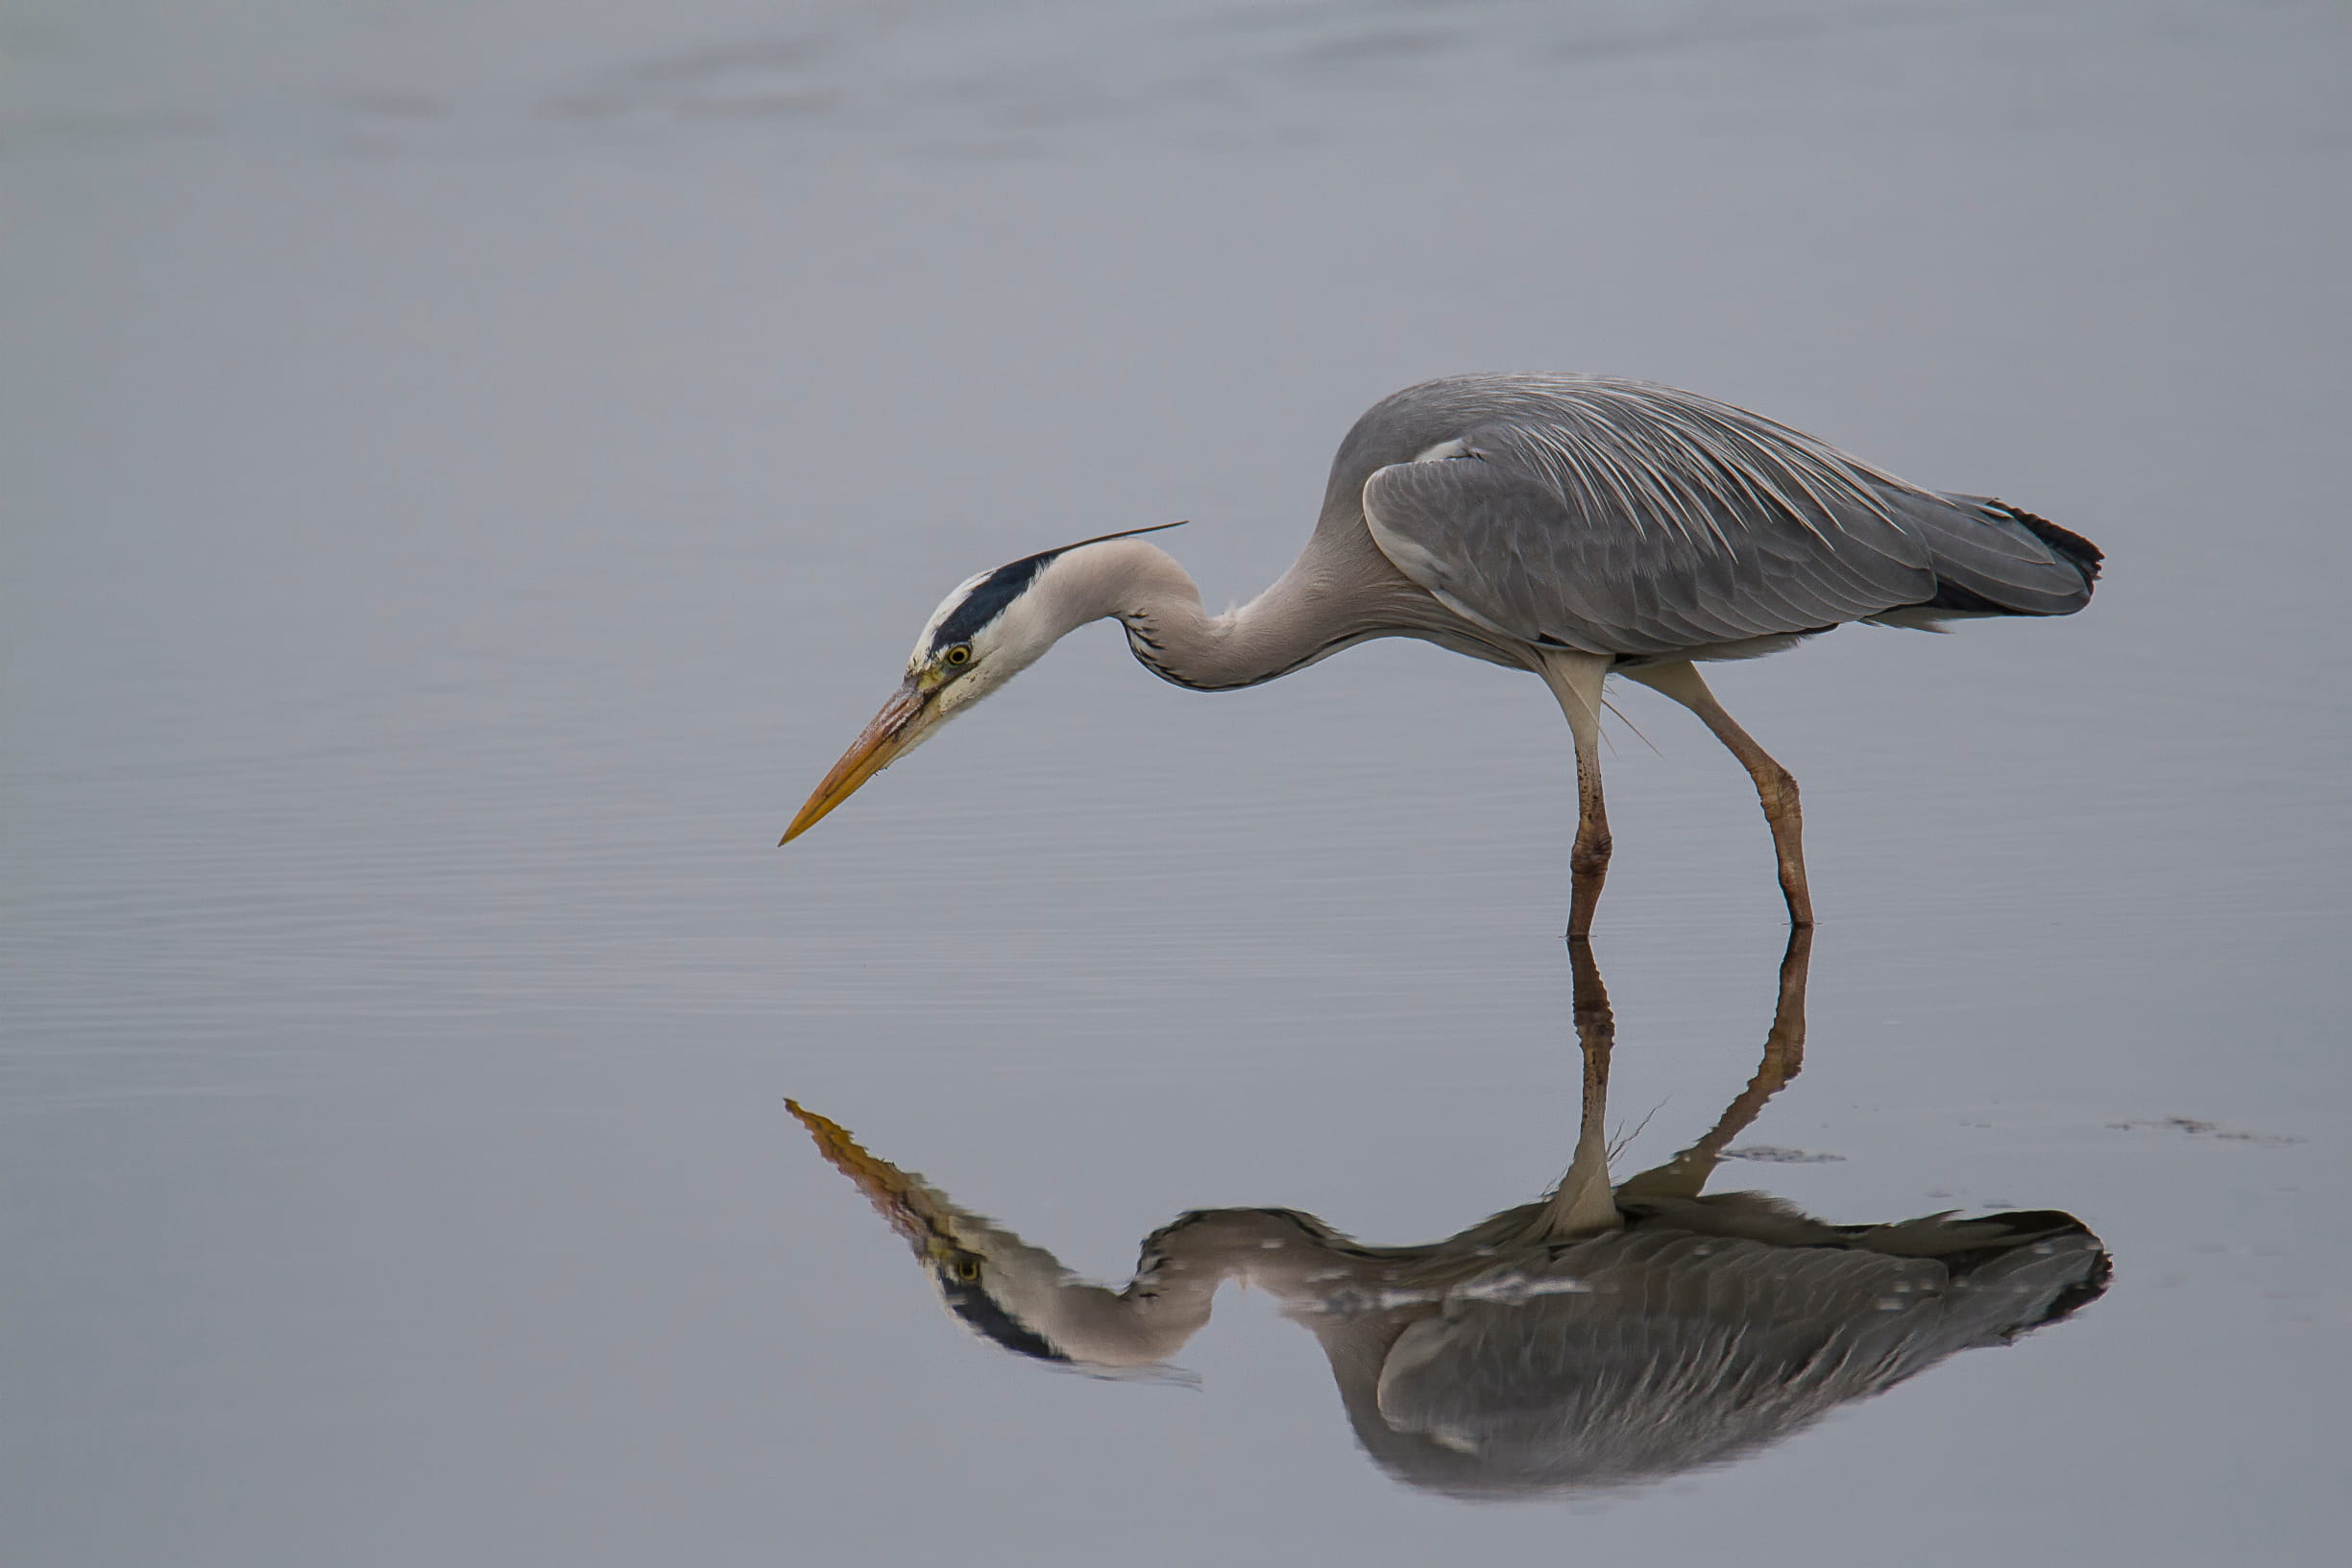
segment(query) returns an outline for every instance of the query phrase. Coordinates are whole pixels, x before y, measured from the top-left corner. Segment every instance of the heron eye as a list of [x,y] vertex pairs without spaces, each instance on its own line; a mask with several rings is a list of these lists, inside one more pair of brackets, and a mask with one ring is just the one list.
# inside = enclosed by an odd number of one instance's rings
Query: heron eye
[[971,662],[973,655],[970,645],[966,643],[958,643],[948,648],[941,657],[944,663],[951,666],[963,666]]
[[978,1281],[982,1272],[982,1266],[979,1259],[968,1257],[958,1260],[955,1266],[955,1272],[958,1279],[966,1283]]

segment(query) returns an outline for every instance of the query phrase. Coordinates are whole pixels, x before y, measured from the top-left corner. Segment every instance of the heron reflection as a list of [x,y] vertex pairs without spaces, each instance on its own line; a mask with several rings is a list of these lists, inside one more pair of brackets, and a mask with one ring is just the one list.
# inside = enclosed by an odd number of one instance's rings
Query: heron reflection
[[1565,1176],[1543,1200],[1507,1209],[1440,1242],[1415,1246],[1366,1246],[1306,1213],[1273,1207],[1192,1211],[1146,1238],[1133,1279],[1118,1290],[1077,1279],[1050,1253],[861,1147],[841,1126],[788,1101],[820,1148],[911,1244],[947,1306],[972,1329],[1010,1351],[1078,1369],[1112,1375],[1161,1368],[1208,1319],[1218,1287],[1232,1279],[1263,1289],[1322,1346],[1358,1441],[1390,1475],[1416,1485],[1471,1499],[1602,1491],[1731,1461],[1806,1428],[1836,1407],[1882,1391],[1962,1349],[1998,1344],[2066,1316],[2102,1292],[2109,1269],[2102,1243],[2075,1218],[2049,1210],[1964,1218],[1945,1213],[1888,1223],[1827,1223],[1763,1193],[1705,1193],[1726,1150],[1802,1065],[1809,931],[1796,929],[1782,964],[1777,1003],[1757,1073],[1704,1136],[1664,1163],[1612,1185],[1603,1125],[1614,1017],[1588,946],[1573,942],[1576,1024],[1585,1068],[1579,1144]]

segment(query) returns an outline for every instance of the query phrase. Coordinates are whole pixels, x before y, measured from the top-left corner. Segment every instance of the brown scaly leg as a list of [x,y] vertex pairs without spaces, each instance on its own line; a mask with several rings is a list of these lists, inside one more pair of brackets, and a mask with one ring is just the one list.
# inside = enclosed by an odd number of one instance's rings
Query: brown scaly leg
[[1628,669],[1623,674],[1663,693],[1691,711],[1744,766],[1752,778],[1772,834],[1780,880],[1792,926],[1810,929],[1814,921],[1802,847],[1802,817],[1797,781],[1725,712],[1690,663]]
[[1572,887],[1568,937],[1572,940],[1588,937],[1606,876],[1612,849],[1602,787],[1599,749],[1603,683],[1613,661],[1611,656],[1546,650],[1542,672],[1571,727],[1577,759],[1579,824],[1571,856]]

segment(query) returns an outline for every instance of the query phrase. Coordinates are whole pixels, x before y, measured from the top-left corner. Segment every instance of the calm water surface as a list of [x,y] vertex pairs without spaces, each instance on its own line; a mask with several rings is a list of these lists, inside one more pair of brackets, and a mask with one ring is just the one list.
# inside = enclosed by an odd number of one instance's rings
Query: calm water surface
[[[2333,5],[1523,4],[1008,6],[339,7],[37,0],[0,22],[7,522],[0,1208],[0,1543],[31,1567],[421,1563],[1432,1561],[1531,1552],[1635,1561],[2334,1563],[2345,1530],[2344,950],[2352,737],[2330,630],[2340,615],[2352,27]],[[1090,1379],[978,1337],[783,1102],[1095,1281],[1127,1282],[1143,1238],[1186,1210],[1286,1207],[1370,1244],[1426,1244],[1544,1194],[1576,1145],[1580,1069],[1562,925],[1574,800],[1566,734],[1538,684],[1416,644],[1372,644],[1269,688],[1211,700],[1151,681],[1107,632],[1081,637],[783,855],[782,823],[883,695],[930,605],[965,574],[1072,537],[1190,517],[1175,546],[1217,600],[1253,592],[1302,543],[1337,437],[1382,392],[1460,368],[1611,369],[1749,402],[1929,485],[1999,493],[2100,541],[2111,570],[2086,615],[1932,638],[1855,628],[1716,680],[1725,701],[1805,782],[1816,902],[1806,1064],[1714,1174],[1842,1226],[1944,1212],[2065,1211],[2113,1258],[2106,1293],[2003,1346],[2004,1321],[1724,1463],[1493,1505],[1395,1463],[1330,1341],[1277,1289],[1228,1291],[1165,1374]],[[1610,1120],[1620,1175],[1660,1165],[1717,1120],[1767,1039],[1784,930],[1747,781],[1685,714],[1629,690],[1610,773],[1617,855],[1596,941],[1617,1025]]]

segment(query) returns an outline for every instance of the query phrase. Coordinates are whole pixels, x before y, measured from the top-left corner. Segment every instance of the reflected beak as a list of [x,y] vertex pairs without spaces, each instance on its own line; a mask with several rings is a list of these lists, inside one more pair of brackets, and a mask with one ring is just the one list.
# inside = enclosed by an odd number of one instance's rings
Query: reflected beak
[[790,824],[778,845],[788,844],[828,814],[906,750],[931,727],[935,712],[930,696],[910,680],[892,696],[821,782]]
[[785,1105],[810,1133],[823,1156],[856,1185],[881,1216],[921,1254],[927,1255],[944,1235],[949,1209],[944,1197],[914,1176],[866,1152],[843,1127],[788,1098]]

